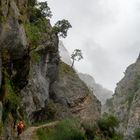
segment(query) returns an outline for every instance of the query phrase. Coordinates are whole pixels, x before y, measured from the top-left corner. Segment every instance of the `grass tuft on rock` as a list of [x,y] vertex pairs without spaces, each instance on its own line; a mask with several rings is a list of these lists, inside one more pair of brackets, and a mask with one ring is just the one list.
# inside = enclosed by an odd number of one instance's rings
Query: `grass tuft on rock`
[[76,73],[75,70],[68,65],[63,62],[60,62],[60,74],[63,75],[67,74],[70,75],[74,75],[74,77]]

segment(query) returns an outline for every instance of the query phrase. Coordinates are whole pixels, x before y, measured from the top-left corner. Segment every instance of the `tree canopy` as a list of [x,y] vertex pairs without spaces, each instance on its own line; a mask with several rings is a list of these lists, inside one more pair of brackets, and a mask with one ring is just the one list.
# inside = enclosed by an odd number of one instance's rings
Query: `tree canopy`
[[67,37],[67,33],[69,28],[73,28],[72,27],[68,20],[62,19],[64,20],[60,20],[56,22],[53,28],[53,31],[59,35],[61,37],[66,38]]
[[71,55],[72,62],[72,66],[70,67],[73,67],[75,61],[81,61],[79,60],[83,59],[82,51],[79,49],[75,49]]

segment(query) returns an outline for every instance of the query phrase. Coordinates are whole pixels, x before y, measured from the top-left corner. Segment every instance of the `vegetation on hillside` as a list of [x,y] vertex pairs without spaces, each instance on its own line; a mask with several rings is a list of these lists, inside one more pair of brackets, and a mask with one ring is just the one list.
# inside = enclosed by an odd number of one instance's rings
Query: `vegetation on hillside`
[[140,140],[140,128],[136,128],[138,129],[135,129],[134,134],[134,136],[135,140]]
[[56,127],[47,129],[39,129],[36,134],[39,139],[40,140],[122,140],[123,138],[123,136],[116,131],[116,129],[119,125],[119,121],[113,116],[112,115],[104,114],[102,118],[99,119],[96,125],[80,124],[79,122],[75,121],[68,119],[70,120],[64,120],[59,123]]
[[46,37],[48,40],[51,39],[51,35],[54,34],[56,34],[61,37],[67,37],[67,35],[68,29],[72,27],[68,20],[62,19],[64,20],[59,20],[51,29],[50,24],[50,22],[49,21],[52,16],[52,13],[49,6],[48,5],[47,1],[43,2],[38,2],[35,0],[30,0],[29,3],[28,13],[29,17],[29,22],[26,22],[24,26],[25,26],[25,30],[29,41],[30,43],[31,50],[36,48],[41,42],[42,44],[43,39],[43,35],[41,34],[47,33],[47,35]]
[[36,134],[39,140],[86,140],[86,138],[83,131],[82,131],[81,127],[78,122],[75,122],[77,121],[66,119],[68,120],[64,120],[58,123],[59,124],[55,126],[57,127],[46,129],[42,129],[42,128],[38,130]]
[[74,69],[73,69],[68,65],[63,62],[60,62],[59,68],[60,76],[63,76],[67,74],[67,75],[76,76],[77,76],[77,75]]

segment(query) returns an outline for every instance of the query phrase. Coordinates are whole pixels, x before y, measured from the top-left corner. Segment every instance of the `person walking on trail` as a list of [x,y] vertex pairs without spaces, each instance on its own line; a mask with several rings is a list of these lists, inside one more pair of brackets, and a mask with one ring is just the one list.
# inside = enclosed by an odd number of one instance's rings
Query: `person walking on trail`
[[21,135],[23,131],[25,126],[24,125],[23,121],[19,121],[19,123],[17,125],[17,131],[19,137],[20,133]]

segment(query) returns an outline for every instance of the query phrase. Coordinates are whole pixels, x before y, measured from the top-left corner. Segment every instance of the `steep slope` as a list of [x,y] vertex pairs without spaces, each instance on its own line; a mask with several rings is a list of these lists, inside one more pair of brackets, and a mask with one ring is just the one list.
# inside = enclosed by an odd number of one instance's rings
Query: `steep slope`
[[113,98],[107,101],[106,106],[107,111],[116,115],[120,121],[121,124],[119,129],[125,136],[126,140],[131,140],[133,136],[133,133],[136,128],[140,128],[140,56],[139,56],[136,62],[128,67],[125,73],[125,75],[123,79],[117,84],[117,87],[113,96]]
[[[102,85],[96,83],[93,77],[87,74],[79,73],[78,74],[79,76],[82,81],[84,81],[84,82],[93,93],[98,99],[102,104],[105,104],[106,100],[112,97],[113,93],[113,92],[107,89],[102,87]],[[68,51],[64,45],[62,41],[61,42],[60,40],[59,45],[60,59],[65,63],[71,66],[72,64],[72,63],[69,52]]]
[[59,79],[52,85],[51,90],[51,96],[59,108],[60,110],[60,114],[59,112],[60,117],[64,118],[67,117],[75,117],[79,119],[84,122],[93,123],[97,120],[100,115],[101,111],[101,105],[99,101],[97,99],[90,91],[83,81],[81,81],[76,72],[68,65],[62,62],[61,61],[59,72]]
[[107,89],[102,87],[102,85],[96,83],[93,77],[87,74],[80,73],[78,74],[80,78],[80,79],[84,81],[90,90],[94,92],[93,93],[102,104],[102,105],[105,104],[106,100],[112,97],[113,93],[113,92]]

